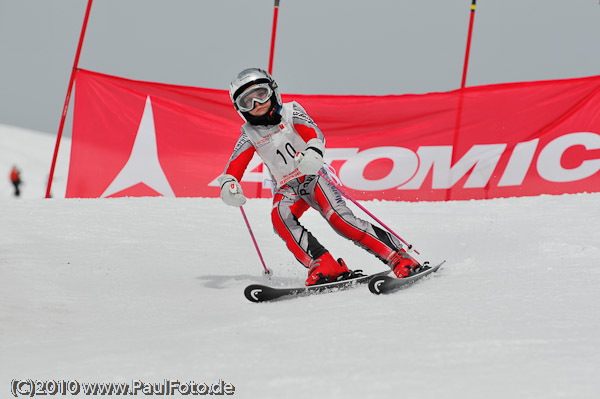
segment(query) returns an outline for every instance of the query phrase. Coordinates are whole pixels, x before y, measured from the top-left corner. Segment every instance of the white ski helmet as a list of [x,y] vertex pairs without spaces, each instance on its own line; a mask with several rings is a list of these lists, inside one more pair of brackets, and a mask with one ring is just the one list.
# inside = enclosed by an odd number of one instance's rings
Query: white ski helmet
[[270,97],[272,101],[272,108],[277,114],[282,104],[281,96],[280,95],[277,84],[269,73],[259,68],[248,68],[237,74],[231,81],[229,91],[230,97],[237,112],[245,121],[252,123],[253,117],[247,112],[242,111],[236,101],[237,97],[244,92],[247,88],[256,84],[267,83],[273,93]]

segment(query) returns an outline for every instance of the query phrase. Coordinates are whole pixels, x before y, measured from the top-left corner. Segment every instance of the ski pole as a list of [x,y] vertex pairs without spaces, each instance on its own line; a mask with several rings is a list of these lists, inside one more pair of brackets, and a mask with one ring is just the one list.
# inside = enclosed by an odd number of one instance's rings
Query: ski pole
[[262,264],[264,269],[263,274],[265,276],[271,276],[273,272],[269,269],[268,269],[265,263],[252,230],[251,228],[245,212],[242,206],[239,206],[240,209],[244,220],[257,252]]
[[417,254],[420,255],[420,254],[417,250],[413,248],[412,244],[408,243],[383,222],[370,212],[342,189],[339,185],[329,179],[326,174],[319,170],[320,177],[321,176],[328,182],[338,189],[342,195],[351,201],[363,211],[377,222],[390,233],[400,240],[404,244],[407,246],[408,252],[413,251]]

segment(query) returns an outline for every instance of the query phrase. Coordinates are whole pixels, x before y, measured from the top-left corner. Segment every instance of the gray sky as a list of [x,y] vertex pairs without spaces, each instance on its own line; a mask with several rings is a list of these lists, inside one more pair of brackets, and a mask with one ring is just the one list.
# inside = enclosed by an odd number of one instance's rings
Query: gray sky
[[[471,0],[281,0],[273,74],[284,92],[310,94],[404,94],[454,90],[460,86],[470,12]],[[94,0],[79,67],[137,80],[225,89],[236,72],[251,65],[267,68],[273,13],[273,0]],[[573,78],[600,74],[600,6],[597,0],[478,0],[467,86],[520,81]],[[87,0],[0,0],[0,123],[56,133],[72,67]]]

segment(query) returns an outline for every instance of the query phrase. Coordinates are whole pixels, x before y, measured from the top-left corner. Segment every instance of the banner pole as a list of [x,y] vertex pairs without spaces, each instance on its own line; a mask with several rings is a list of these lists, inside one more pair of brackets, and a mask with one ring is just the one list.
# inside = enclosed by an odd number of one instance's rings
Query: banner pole
[[45,198],[50,198],[51,189],[56,163],[65,122],[74,82],[84,38],[93,0],[88,0],[87,6],[81,32],[72,70],[65,101],[62,113],[52,161],[51,167],[48,179],[46,194]]
[[[451,167],[455,165],[458,141],[462,119],[464,100],[464,90],[466,86],[466,82],[470,52],[476,7],[476,0],[472,0],[467,40],[462,76],[457,109],[457,115],[453,140],[452,155]],[[446,196],[446,201],[450,200],[451,196],[452,187],[449,187]]]

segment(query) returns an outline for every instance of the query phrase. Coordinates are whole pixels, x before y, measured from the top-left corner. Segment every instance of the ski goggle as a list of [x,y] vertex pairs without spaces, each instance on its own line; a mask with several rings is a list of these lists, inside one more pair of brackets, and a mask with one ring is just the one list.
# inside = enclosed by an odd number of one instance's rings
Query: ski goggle
[[254,107],[256,103],[263,104],[269,100],[273,93],[273,91],[270,86],[266,83],[262,83],[251,87],[246,90],[237,97],[235,101],[237,106],[239,110],[243,112],[247,112],[251,111]]

